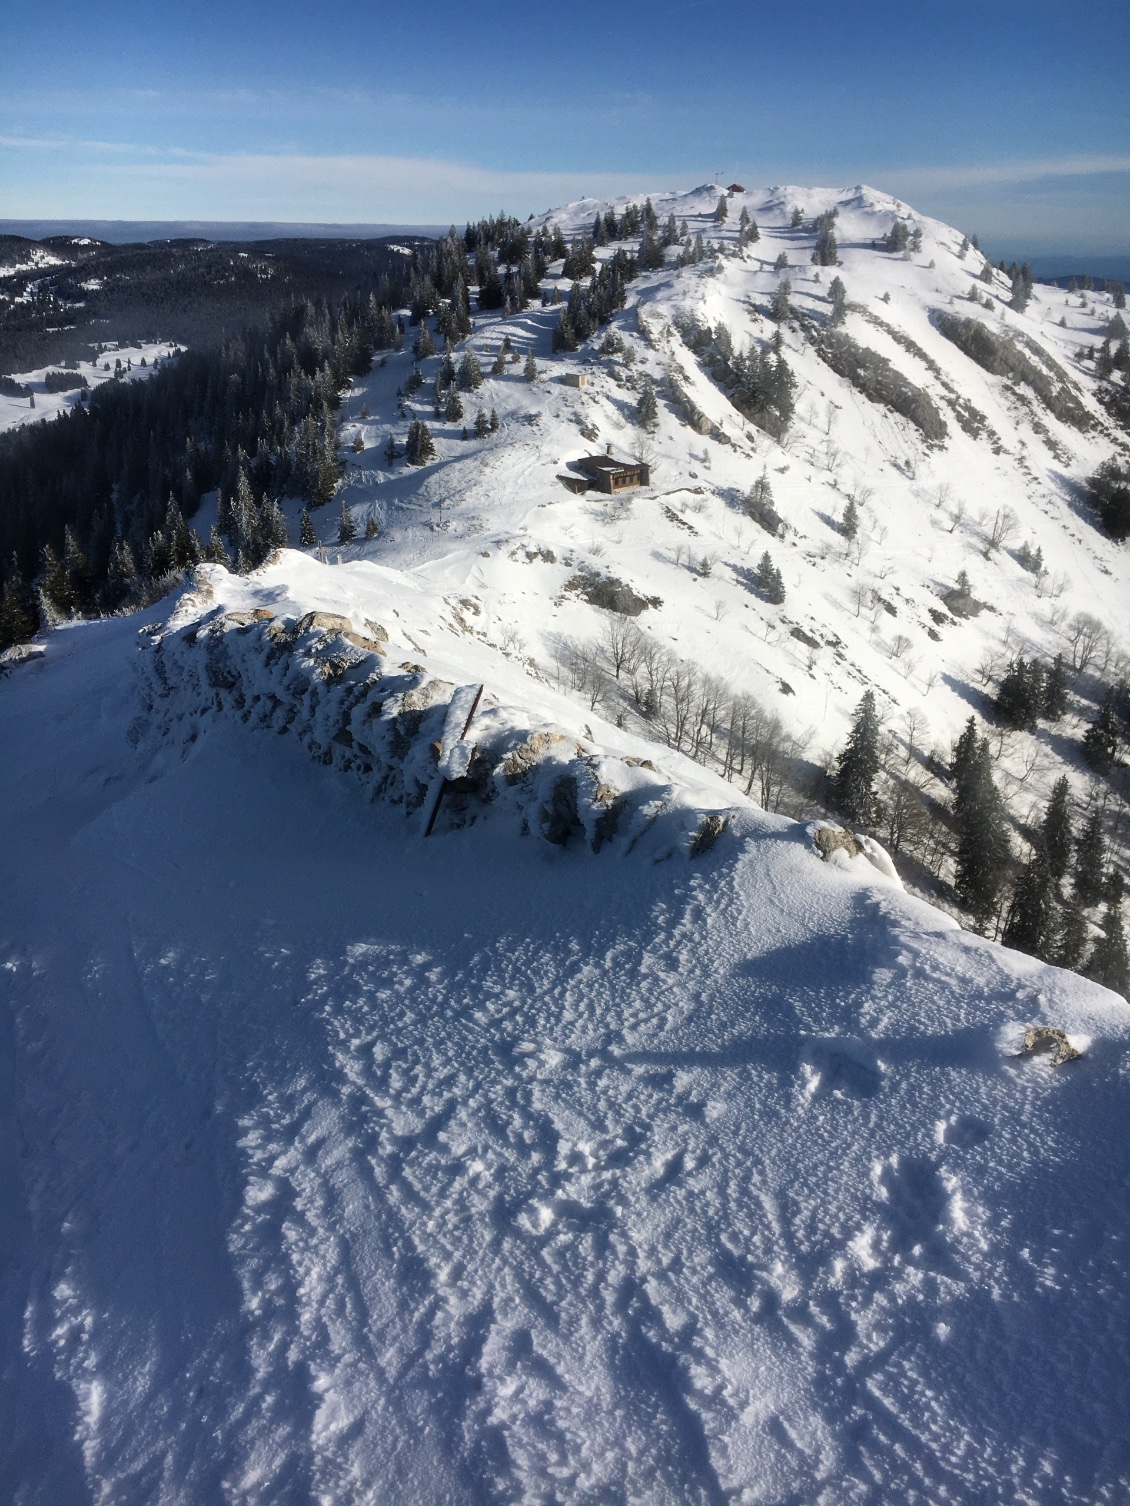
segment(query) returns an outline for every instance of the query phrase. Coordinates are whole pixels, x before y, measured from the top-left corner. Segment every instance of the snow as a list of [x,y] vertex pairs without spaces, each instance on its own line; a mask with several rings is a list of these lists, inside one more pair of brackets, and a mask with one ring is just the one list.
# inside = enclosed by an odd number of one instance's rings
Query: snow
[[[1008,558],[970,560],[972,532],[936,525],[930,486],[1008,500],[1071,583],[1055,606],[1087,607],[1125,628],[1125,560],[1072,511],[1070,485],[1108,451],[1111,437],[1047,427],[1070,459],[1052,458],[1001,385],[970,368],[925,317],[937,283],[965,291],[948,230],[923,219],[924,255],[908,263],[869,250],[892,208],[868,190],[841,196],[842,274],[854,301],[891,289],[881,317],[905,329],[988,415],[1003,451],[951,429],[946,450],[927,453],[903,423],[845,390],[790,331],[803,406],[831,393],[844,452],[874,486],[865,559],[851,565],[819,516],[843,501],[811,454],[824,437],[815,418],[783,452],[728,409],[666,326],[683,299],[739,326],[777,280],[753,259],[639,279],[618,328],[657,377],[676,358],[732,444],[687,434],[662,399],[656,485],[626,501],[572,496],[554,479],[564,460],[632,438],[622,363],[549,357],[550,310],[480,321],[474,343],[490,358],[503,331],[536,350],[543,380],[490,379],[468,404],[499,408],[502,434],[475,444],[436,424],[437,463],[391,474],[378,461],[411,356],[391,357],[347,397],[345,436],[367,440],[346,498],[381,521],[380,539],[338,548],[323,512],[324,560],[293,550],[247,579],[207,566],[179,596],[138,617],[63,627],[0,675],[0,1230],[0,1499],[53,1502],[715,1502],[1122,1503],[1127,1497],[1130,1005],[1102,988],[976,937],[901,887],[878,843],[822,863],[810,828],[758,809],[734,785],[554,684],[553,635],[597,638],[603,615],[563,588],[580,564],[609,571],[664,602],[638,619],[647,632],[834,738],[871,679],[896,708],[924,704],[941,736],[969,713],[959,686],[990,641],[983,616],[920,640],[921,666],[905,677],[850,606],[848,572],[863,572],[918,630],[933,586],[965,563],[1019,641],[1057,642],[1049,606]],[[764,541],[731,505],[766,464],[793,533]],[[810,214],[827,202],[813,189],[749,193],[769,267],[797,196]],[[782,619],[745,591],[739,569],[769,543],[790,587]],[[1017,1053],[1030,1024],[1060,1027],[1085,1054],[1065,1066]],[[482,774],[477,794],[449,797],[426,841],[419,820],[442,760],[445,775]],[[450,765],[468,687],[483,685],[462,766]],[[833,629],[808,671],[789,623]],[[674,558],[686,540],[720,558],[706,579]],[[1063,354],[1066,336],[1036,311],[1022,326]],[[575,818],[563,846],[546,839],[567,791]],[[551,380],[581,363],[591,378],[583,393]]]
[[[13,397],[0,392],[0,432],[53,417],[74,407],[81,399],[81,389],[61,392],[47,392],[45,385],[46,372],[67,369],[55,364],[32,371],[12,374],[12,379],[30,388],[35,400],[35,407],[31,409],[28,396]],[[85,377],[90,390],[114,379],[114,365],[119,359],[123,365],[119,380],[138,380],[149,376],[157,359],[165,360],[180,348],[165,341],[153,341],[126,345],[110,345],[93,361],[81,360],[73,370],[75,375]],[[145,368],[139,367],[142,359],[146,361]],[[104,369],[108,360],[110,371]],[[132,360],[132,370],[126,366]]]

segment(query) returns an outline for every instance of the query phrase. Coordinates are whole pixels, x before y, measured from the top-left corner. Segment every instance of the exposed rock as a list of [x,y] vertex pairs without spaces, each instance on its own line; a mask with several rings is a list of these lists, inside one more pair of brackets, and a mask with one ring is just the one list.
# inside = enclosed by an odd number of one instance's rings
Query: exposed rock
[[526,742],[508,752],[502,761],[501,770],[504,778],[512,785],[521,779],[544,758],[551,748],[568,743],[569,739],[562,734],[547,732],[534,732]]
[[816,342],[817,353],[837,375],[845,378],[870,401],[887,406],[913,423],[930,443],[941,444],[946,438],[949,431],[940,411],[930,396],[911,382],[884,357],[869,348],[862,346],[841,331],[825,328]]
[[296,631],[301,634],[313,629],[346,633],[353,631],[353,625],[350,619],[342,615],[328,612],[313,611],[307,613],[298,621]]
[[378,654],[383,654],[387,644],[383,641],[350,630],[343,633],[347,641],[367,652]]
[[814,844],[823,861],[829,861],[834,852],[842,850],[850,857],[856,857],[862,850],[854,835],[850,829],[828,825],[818,825],[810,831]]
[[263,607],[249,611],[233,611],[225,614],[223,620],[225,626],[238,627],[247,626],[260,621],[272,621],[275,614]]
[[714,845],[729,823],[729,816],[721,812],[707,812],[703,817],[691,840],[689,851],[689,858],[694,859],[708,852]]
[[564,590],[578,593],[591,605],[629,617],[639,616],[645,609],[662,606],[661,598],[641,596],[626,583],[616,577],[603,575],[589,568],[581,568],[566,584]]
[[1037,1025],[1026,1028],[1020,1055],[1026,1055],[1051,1052],[1051,1065],[1060,1065],[1078,1058],[1083,1054],[1073,1046],[1061,1028]]

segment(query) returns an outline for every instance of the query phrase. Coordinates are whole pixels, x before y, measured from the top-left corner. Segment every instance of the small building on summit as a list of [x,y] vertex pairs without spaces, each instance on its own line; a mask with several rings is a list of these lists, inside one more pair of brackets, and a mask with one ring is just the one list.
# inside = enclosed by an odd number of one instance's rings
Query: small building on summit
[[650,484],[650,470],[649,465],[633,461],[619,461],[610,454],[583,457],[575,463],[590,479],[589,485],[610,494]]

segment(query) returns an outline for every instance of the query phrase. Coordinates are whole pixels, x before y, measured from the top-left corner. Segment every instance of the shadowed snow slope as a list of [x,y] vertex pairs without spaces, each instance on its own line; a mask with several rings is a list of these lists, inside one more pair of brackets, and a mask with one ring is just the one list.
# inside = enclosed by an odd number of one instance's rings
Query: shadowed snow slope
[[[291,554],[249,582],[207,571],[162,630],[120,620],[65,630],[0,684],[0,976],[4,1002],[0,1056],[0,1498],[28,1503],[589,1502],[1124,1502],[1129,1488],[1127,1005],[1101,988],[969,936],[862,861],[822,864],[804,827],[759,812],[707,772],[640,741],[599,724],[481,641],[441,632],[439,608],[412,578],[366,562],[334,568]],[[376,760],[396,755],[410,772],[455,684],[485,682],[484,747],[498,764],[427,842],[407,774],[381,786]],[[533,731],[582,779],[660,791],[637,839],[594,847],[579,797],[560,844],[540,835],[530,771],[504,761]],[[1060,1026],[1085,1053],[1065,1068],[1016,1055],[1026,1024]],[[700,811],[730,806],[730,823],[706,853],[687,856]],[[344,614],[370,646],[298,626],[307,608]],[[381,737],[319,740],[364,704]]]

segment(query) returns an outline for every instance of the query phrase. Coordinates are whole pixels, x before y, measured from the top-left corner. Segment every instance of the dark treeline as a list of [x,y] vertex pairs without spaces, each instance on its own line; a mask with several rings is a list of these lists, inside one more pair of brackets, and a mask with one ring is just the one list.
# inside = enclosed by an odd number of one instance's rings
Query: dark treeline
[[[33,268],[0,280],[6,300],[0,300],[0,372],[13,373],[90,358],[92,346],[158,339],[209,350],[248,327],[264,327],[276,311],[306,299],[335,305],[353,289],[375,291],[380,301],[389,302],[406,275],[405,245],[427,260],[433,243],[419,239],[391,242],[300,239],[231,244],[184,240],[120,246],[58,238],[42,244],[63,265]],[[13,237],[0,239],[0,248],[9,262],[26,265],[41,244]]]
[[[339,474],[335,412],[340,392],[350,377],[368,370],[375,350],[400,347],[404,332],[392,306],[373,295],[350,295],[336,308],[304,301],[274,316],[265,330],[250,330],[213,351],[188,351],[140,382],[112,381],[96,389],[86,403],[49,422],[24,426],[0,437],[0,558],[8,564],[0,621],[0,645],[34,632],[37,602],[29,582],[37,581],[45,608],[59,614],[112,610],[143,597],[142,583],[155,584],[207,554],[251,569],[285,538],[278,498],[298,494],[317,507],[332,496]],[[221,494],[220,527],[207,542],[187,530],[203,494],[218,486]],[[408,290],[396,288],[397,305]]]

